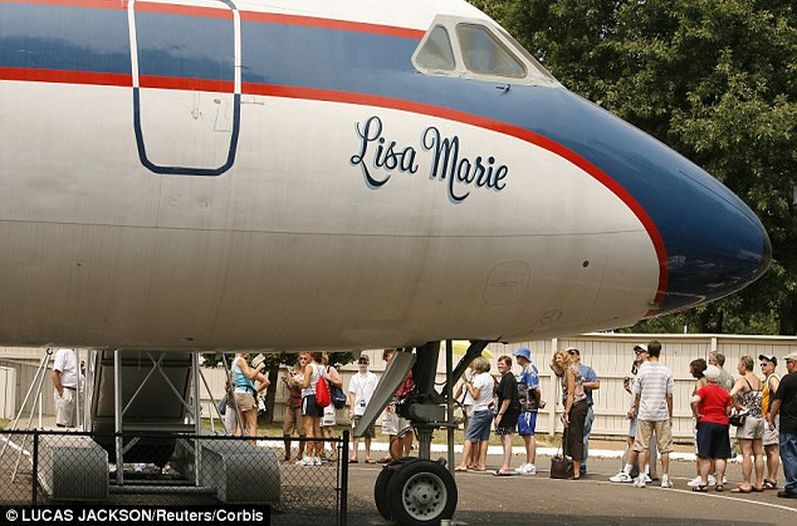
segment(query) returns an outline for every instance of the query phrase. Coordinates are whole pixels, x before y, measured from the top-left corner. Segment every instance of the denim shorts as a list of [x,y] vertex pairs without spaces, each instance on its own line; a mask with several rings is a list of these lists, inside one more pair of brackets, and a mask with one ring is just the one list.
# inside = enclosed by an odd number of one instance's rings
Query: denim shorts
[[493,420],[493,416],[492,412],[488,410],[482,411],[475,411],[470,421],[466,434],[466,440],[473,442],[485,442],[489,440],[491,426]]

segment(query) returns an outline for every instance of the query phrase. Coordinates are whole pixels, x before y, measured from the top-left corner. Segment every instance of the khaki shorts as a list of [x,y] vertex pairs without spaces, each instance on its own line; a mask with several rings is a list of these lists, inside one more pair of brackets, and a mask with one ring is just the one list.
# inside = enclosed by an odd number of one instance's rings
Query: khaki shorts
[[[371,438],[375,438],[376,436],[375,430],[375,426],[373,423],[368,427],[367,427],[362,437]],[[356,427],[359,423],[362,416],[354,416],[352,422],[352,427]]]
[[748,415],[745,420],[743,425],[736,428],[736,439],[739,440],[744,439],[749,440],[762,439],[764,435],[764,419],[752,417]]
[[283,428],[282,426],[283,435],[291,435],[294,431],[301,436],[305,435],[305,431],[303,425],[303,418],[301,414],[301,407],[291,407],[286,404],[283,415]]
[[243,393],[235,392],[234,394],[235,400],[239,410],[243,413],[249,411],[257,409],[257,404],[254,397],[251,393]]
[[76,410],[76,390],[64,388],[63,391],[63,396],[59,396],[57,391],[54,392],[55,407],[56,415],[56,425],[59,427],[67,427],[71,428],[76,426],[75,418]]
[[652,435],[655,431],[658,449],[660,454],[668,453],[673,451],[673,441],[671,429],[671,425],[669,420],[661,421],[652,421],[638,420],[636,437],[633,446],[633,450],[639,453],[648,450]]
[[774,422],[774,428],[767,430],[765,425],[765,430],[763,436],[763,446],[779,445],[779,415],[776,415]]

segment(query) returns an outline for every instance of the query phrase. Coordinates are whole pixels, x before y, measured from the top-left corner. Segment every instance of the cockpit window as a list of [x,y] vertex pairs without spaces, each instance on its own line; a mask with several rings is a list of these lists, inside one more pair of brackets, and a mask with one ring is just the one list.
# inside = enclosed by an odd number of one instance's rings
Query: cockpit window
[[455,61],[448,33],[446,29],[442,26],[436,26],[429,35],[423,47],[419,52],[416,58],[418,65],[429,70],[452,71],[455,69]]
[[527,71],[525,66],[485,27],[480,25],[460,23],[455,26],[464,62],[467,69],[474,73],[501,77],[520,78],[526,77]]

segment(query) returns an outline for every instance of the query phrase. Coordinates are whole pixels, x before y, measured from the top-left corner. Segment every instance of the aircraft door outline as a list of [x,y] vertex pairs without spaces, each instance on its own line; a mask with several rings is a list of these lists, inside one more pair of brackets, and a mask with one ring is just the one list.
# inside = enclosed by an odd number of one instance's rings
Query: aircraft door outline
[[[127,8],[133,94],[133,122],[137,148],[140,161],[146,168],[155,173],[161,175],[216,176],[222,175],[232,167],[235,161],[240,130],[241,108],[241,60],[241,19],[239,10],[232,0],[215,0],[226,5],[232,13],[233,29],[233,81],[232,104],[232,123],[230,131],[229,147],[223,164],[214,167],[185,165],[185,163],[171,164],[153,161],[146,145],[142,113],[142,98],[140,80],[140,50],[135,7],[137,3],[144,4],[139,0],[129,0]],[[194,105],[190,113],[196,119],[198,111],[196,104],[199,92],[193,92]],[[209,119],[212,123],[211,131],[220,131],[218,127],[219,113],[215,118]],[[214,102],[219,103],[218,98]],[[219,112],[223,111],[220,107]]]

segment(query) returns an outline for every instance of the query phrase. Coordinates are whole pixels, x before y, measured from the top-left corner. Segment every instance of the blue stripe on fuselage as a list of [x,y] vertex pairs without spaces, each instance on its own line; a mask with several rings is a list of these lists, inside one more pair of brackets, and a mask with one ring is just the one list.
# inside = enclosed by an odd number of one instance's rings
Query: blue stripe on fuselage
[[25,68],[118,73],[130,74],[130,60],[127,16],[124,10],[99,9],[56,5],[0,3],[0,66]]
[[148,12],[136,13],[136,28],[139,57],[139,73],[143,75],[232,81],[234,77],[234,28],[232,19],[207,18]]

